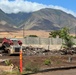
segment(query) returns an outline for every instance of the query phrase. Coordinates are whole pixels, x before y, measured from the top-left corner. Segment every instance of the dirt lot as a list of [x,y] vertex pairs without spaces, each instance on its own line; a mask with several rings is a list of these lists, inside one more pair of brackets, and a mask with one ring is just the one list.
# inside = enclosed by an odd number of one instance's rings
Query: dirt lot
[[[36,65],[37,65],[41,68],[39,69],[44,69],[54,67],[67,66],[71,66],[76,65],[76,55],[40,55],[39,56],[37,55],[28,56],[24,55],[23,58],[23,66],[29,65],[27,64],[30,63],[35,66]],[[19,66],[19,56],[1,56],[0,59],[10,59],[12,63],[16,66]],[[50,62],[51,63],[46,65],[45,62],[46,61],[49,60]],[[71,56],[72,57],[72,61],[70,63],[69,61],[69,57]]]

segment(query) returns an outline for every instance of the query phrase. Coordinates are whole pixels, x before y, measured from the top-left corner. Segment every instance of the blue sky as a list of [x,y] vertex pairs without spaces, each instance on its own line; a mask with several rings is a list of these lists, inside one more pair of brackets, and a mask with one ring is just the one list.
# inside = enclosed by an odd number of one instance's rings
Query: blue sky
[[[59,6],[72,10],[72,11],[76,12],[76,0],[27,0],[28,1],[35,2],[47,5],[54,5]],[[11,1],[15,1],[13,0],[8,0]],[[23,0],[25,1],[27,1],[25,0]]]
[[[39,10],[43,8],[50,8],[59,9],[64,11],[68,13],[70,13],[76,16],[76,7],[75,9],[76,4],[76,0],[0,0],[0,10],[1,8],[4,12],[9,13],[13,13],[11,12],[16,13],[20,11],[25,12],[31,12]],[[9,10],[8,11],[8,9],[9,9]]]
[[27,0],[29,1],[36,2],[48,5],[54,5],[63,7],[71,10],[75,12],[76,12],[76,0]]

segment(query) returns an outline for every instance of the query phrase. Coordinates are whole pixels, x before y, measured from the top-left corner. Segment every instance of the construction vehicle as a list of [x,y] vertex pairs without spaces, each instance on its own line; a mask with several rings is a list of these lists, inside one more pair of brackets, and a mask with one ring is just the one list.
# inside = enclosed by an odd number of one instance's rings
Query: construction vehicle
[[17,39],[13,39],[3,38],[4,39],[0,38],[0,50],[3,52],[7,52],[9,55],[14,54],[19,54],[21,49],[22,49],[22,42],[21,41]]

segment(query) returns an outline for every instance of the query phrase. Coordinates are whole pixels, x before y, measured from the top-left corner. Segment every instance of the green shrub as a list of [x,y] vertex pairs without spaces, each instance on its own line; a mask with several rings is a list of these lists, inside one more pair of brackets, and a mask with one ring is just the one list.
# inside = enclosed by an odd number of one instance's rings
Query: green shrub
[[26,72],[27,71],[31,71],[31,66],[32,68],[31,63],[28,63],[25,67]]
[[34,73],[35,73],[39,71],[39,66],[36,65],[32,67],[31,71]]
[[48,59],[47,58],[44,62],[45,65],[50,65],[51,63],[52,62]]
[[29,35],[29,37],[37,37],[37,35]]
[[39,71],[39,66],[37,65],[31,64],[33,63],[28,63],[25,67],[25,71],[30,71],[34,73],[35,73]]
[[5,63],[7,66],[11,65],[11,61],[10,60],[6,60]]

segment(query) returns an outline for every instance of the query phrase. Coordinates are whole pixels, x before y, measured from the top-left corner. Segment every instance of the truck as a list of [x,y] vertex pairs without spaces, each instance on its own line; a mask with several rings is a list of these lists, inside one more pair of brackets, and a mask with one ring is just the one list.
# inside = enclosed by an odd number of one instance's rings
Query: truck
[[7,52],[9,55],[14,54],[19,54],[20,52],[21,49],[22,51],[22,42],[19,40],[15,38],[0,38],[0,51],[3,52]]

